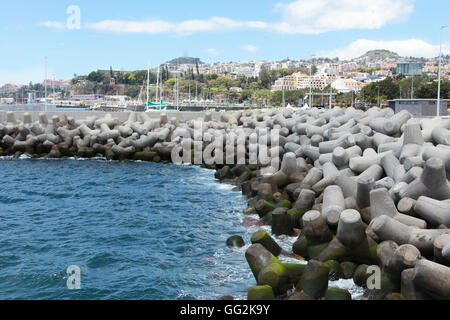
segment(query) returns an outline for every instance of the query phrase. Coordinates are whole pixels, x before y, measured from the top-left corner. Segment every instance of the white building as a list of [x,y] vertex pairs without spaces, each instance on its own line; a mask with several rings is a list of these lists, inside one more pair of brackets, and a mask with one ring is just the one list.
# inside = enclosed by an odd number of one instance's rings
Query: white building
[[331,83],[332,88],[336,90],[341,93],[347,93],[353,91],[355,92],[359,90],[361,84],[357,81],[352,79],[344,79],[340,78],[338,79],[337,79]]
[[298,89],[295,84],[295,81],[292,76],[285,76],[287,77],[283,77],[275,81],[275,83],[272,87],[272,91],[279,91],[284,90],[289,91]]
[[0,98],[0,104],[13,104],[15,100],[13,99],[15,98]]
[[287,90],[295,90],[311,88],[314,90],[322,90],[332,83],[336,78],[334,75],[320,74],[312,76],[312,77],[303,73],[294,73],[294,74],[281,78],[277,80],[272,88],[272,91]]
[[258,77],[259,75],[259,73],[257,73],[254,67],[248,66],[239,66],[241,67],[237,67],[231,72],[234,74],[243,76],[247,78],[254,77]]
[[243,92],[243,89],[240,87],[231,87],[230,90],[232,92],[239,93]]

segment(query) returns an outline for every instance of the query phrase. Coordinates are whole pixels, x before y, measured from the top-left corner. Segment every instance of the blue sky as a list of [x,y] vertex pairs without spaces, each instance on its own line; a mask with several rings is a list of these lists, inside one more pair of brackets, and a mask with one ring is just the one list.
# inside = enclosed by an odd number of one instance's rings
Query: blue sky
[[[288,57],[294,59],[307,59],[313,54],[332,57],[349,58],[357,56],[368,50],[382,48],[393,50],[403,55],[432,57],[438,54],[440,26],[450,24],[450,0],[283,0],[279,1],[261,0],[194,1],[177,0],[155,1],[151,0],[105,1],[48,0],[34,1],[17,0],[2,2],[0,14],[0,32],[2,45],[0,52],[0,84],[8,82],[24,83],[42,81],[44,77],[44,57],[48,55],[49,79],[54,74],[57,79],[69,79],[75,74],[85,74],[96,68],[135,69],[144,69],[150,60],[153,66],[178,56],[198,56],[204,61],[238,61],[267,59],[276,60]],[[66,12],[71,4],[80,8],[80,28],[67,28],[67,21],[71,15]],[[450,53],[450,28],[444,31],[444,53]]]

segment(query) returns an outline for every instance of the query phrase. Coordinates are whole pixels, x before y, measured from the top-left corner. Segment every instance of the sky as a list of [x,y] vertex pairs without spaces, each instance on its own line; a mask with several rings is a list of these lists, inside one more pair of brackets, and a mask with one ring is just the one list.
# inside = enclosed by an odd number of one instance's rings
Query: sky
[[[190,0],[167,0],[163,1],[145,0],[112,1],[98,0],[46,0],[34,1],[16,0],[2,2],[0,13],[0,85],[10,82],[23,84],[42,81],[45,77],[45,56],[48,60],[48,78],[71,79],[74,74],[83,75],[97,69],[118,69],[129,70],[146,69],[148,65],[155,66],[179,56],[200,57],[204,62],[297,59],[309,59],[312,55],[344,59],[356,58],[369,50],[386,49],[394,51],[403,56],[434,57],[439,55],[440,26],[450,25],[450,0],[283,0],[279,1],[261,0]],[[443,31],[443,52],[450,55],[450,28]]]

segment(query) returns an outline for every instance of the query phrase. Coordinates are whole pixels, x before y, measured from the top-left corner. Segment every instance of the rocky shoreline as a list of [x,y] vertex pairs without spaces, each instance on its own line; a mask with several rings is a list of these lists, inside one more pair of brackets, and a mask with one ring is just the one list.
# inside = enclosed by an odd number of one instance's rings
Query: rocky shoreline
[[[285,299],[290,300],[348,300],[352,298],[347,290],[329,288],[329,280],[353,279],[356,284],[366,288],[363,299],[411,300],[450,299],[450,182],[450,121],[439,119],[414,119],[406,110],[394,115],[393,110],[373,108],[366,112],[353,109],[336,108],[331,110],[244,111],[233,114],[223,113],[216,122],[209,112],[197,120],[181,121],[162,113],[158,119],[151,119],[146,113],[130,113],[127,121],[121,121],[108,114],[100,118],[93,114],[82,121],[60,114],[48,119],[44,113],[34,122],[30,113],[17,120],[13,112],[7,112],[5,123],[0,123],[0,156],[29,154],[32,158],[95,157],[125,161],[129,160],[174,162],[174,156],[197,164],[200,153],[202,166],[216,170],[216,178],[224,182],[234,183],[249,200],[245,214],[258,214],[263,224],[271,226],[273,235],[299,236],[291,251],[286,253],[266,231],[257,231],[245,256],[258,284],[247,291],[249,300]],[[308,263],[283,263],[277,258],[284,255],[307,259]],[[229,246],[243,246],[243,240],[236,236],[228,241]],[[267,151],[265,157],[254,157],[254,149]],[[244,155],[244,163],[239,161],[239,149]]]

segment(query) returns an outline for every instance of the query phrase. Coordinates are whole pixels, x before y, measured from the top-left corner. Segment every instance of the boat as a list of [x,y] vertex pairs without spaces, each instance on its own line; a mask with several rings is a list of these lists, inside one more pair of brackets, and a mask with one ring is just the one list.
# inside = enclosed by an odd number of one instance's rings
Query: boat
[[156,88],[156,92],[155,96],[156,98],[156,102],[154,103],[150,101],[150,67],[149,65],[147,76],[147,91],[146,108],[146,112],[150,112],[167,111],[167,109],[169,105],[167,103],[163,103],[162,101],[160,83],[160,66],[158,66],[157,79]]
[[104,102],[93,105],[89,108],[90,110],[95,111],[110,111],[115,112],[126,111],[127,109],[127,105],[123,104],[116,104]]

